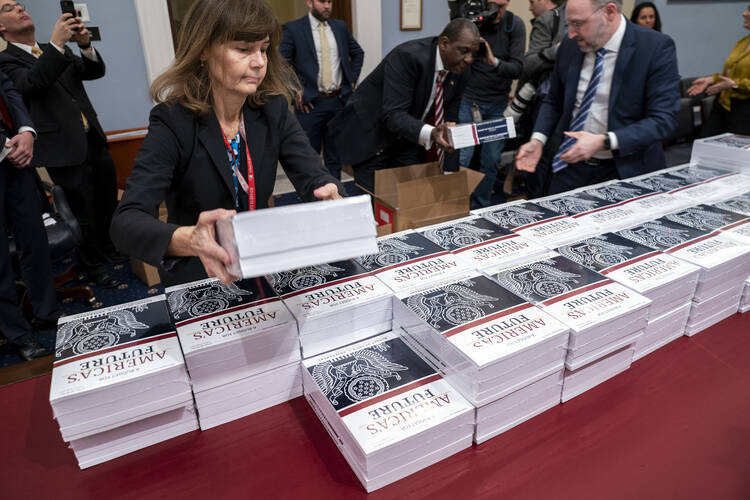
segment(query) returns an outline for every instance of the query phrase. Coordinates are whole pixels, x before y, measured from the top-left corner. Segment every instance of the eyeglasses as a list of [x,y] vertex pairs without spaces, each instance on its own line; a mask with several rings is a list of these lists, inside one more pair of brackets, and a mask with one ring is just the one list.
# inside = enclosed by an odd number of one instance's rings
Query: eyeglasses
[[25,5],[19,3],[16,3],[12,4],[5,4],[1,7],[0,8],[0,12],[4,13],[8,13],[13,11],[14,10],[18,7],[22,8],[20,9],[24,11],[25,11]]
[[606,4],[600,6],[596,9],[588,16],[583,20],[581,21],[568,21],[568,26],[574,28],[572,29],[578,30],[584,26],[594,14],[603,8]]

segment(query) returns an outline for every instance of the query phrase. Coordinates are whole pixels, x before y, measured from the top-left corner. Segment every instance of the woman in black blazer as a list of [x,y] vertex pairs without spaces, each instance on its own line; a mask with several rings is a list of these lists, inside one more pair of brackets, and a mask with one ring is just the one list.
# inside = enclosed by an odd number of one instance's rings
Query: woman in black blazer
[[[286,98],[293,90],[294,77],[277,51],[281,33],[276,17],[262,0],[198,0],[191,8],[182,27],[175,60],[172,66],[152,83],[152,97],[158,104],[151,110],[149,129],[112,222],[111,235],[119,250],[159,267],[164,286],[197,280],[209,276],[228,282],[234,279],[225,269],[230,257],[215,241],[215,221],[239,211],[266,207],[274,186],[278,160],[303,200],[339,198],[343,189],[322,165],[303,131],[288,108]],[[168,222],[157,219],[158,206],[165,199],[168,211]]]

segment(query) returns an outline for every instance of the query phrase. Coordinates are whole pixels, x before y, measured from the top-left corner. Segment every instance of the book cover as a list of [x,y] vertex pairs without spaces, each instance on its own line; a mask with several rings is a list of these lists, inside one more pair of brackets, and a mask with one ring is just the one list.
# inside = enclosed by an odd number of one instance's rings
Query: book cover
[[720,231],[724,235],[732,239],[735,239],[742,243],[750,244],[750,217],[739,213],[726,210],[713,206],[703,204],[688,208],[680,212],[669,214],[664,217],[669,220],[701,230],[708,231],[715,230]]
[[168,303],[185,355],[189,356],[201,350],[214,347],[283,325],[294,321],[285,305],[263,277],[242,280],[226,285],[212,278],[166,288]]
[[266,277],[271,285],[298,320],[334,313],[340,310],[360,306],[392,295],[392,291],[378,279],[354,261],[349,260],[307,267],[286,272],[275,273]]
[[176,367],[184,366],[184,361],[175,330],[170,319],[164,294],[129,303],[61,318],[58,324],[50,397],[52,401],[148,376]]
[[316,387],[359,445],[365,455],[407,439],[435,426],[439,425],[467,412],[473,411],[473,407],[445,381],[437,370],[409,347],[396,333],[389,332],[356,344],[303,361],[303,365]]
[[531,202],[525,202],[516,204],[493,207],[477,214],[506,229],[514,232],[532,240],[548,248],[553,248],[560,245],[580,238],[582,234],[590,234],[591,228],[581,222]]
[[538,261],[498,273],[492,277],[502,286],[540,306],[558,320],[578,331],[651,304],[648,299],[624,286],[561,255],[557,255],[547,259]]
[[734,134],[729,134],[721,136],[703,139],[701,142],[714,145],[735,149],[746,150],[750,150],[750,136],[745,136]]
[[715,207],[747,216],[750,216],[750,192],[742,194],[713,204]]

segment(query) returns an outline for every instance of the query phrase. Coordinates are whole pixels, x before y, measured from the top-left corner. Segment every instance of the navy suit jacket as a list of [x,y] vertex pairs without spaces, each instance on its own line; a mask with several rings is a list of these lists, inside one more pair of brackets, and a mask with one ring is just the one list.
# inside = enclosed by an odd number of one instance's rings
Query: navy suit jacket
[[15,88],[13,82],[4,72],[0,71],[0,95],[5,103],[12,120],[14,130],[10,131],[0,130],[0,150],[7,140],[11,138],[17,134],[19,128],[23,126],[34,128],[31,118],[24,104],[22,96],[19,91]]
[[[303,87],[303,102],[308,103],[319,95],[317,80],[319,71],[319,66],[309,18],[307,15],[283,25],[283,38],[278,50],[294,69]],[[358,81],[364,58],[364,51],[350,33],[344,21],[329,18],[328,22],[336,39],[342,72],[341,95],[346,96],[352,92],[353,85]]]
[[[626,22],[626,29],[616,62],[609,101],[608,130],[616,134],[619,148],[613,152],[616,167],[621,178],[631,177],[667,167],[661,143],[676,127],[676,116],[679,109],[679,76],[674,42],[667,35]],[[551,88],[540,110],[534,129],[550,137],[554,133],[569,130],[580,72],[584,56],[573,39],[567,38],[560,45],[551,79]]]

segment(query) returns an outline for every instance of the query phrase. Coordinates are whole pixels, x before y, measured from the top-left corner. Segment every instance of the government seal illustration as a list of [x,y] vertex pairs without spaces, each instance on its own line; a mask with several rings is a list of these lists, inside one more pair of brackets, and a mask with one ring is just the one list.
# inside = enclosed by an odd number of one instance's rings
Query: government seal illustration
[[272,286],[277,290],[289,288],[296,291],[302,290],[325,283],[330,279],[338,278],[338,273],[344,273],[345,269],[328,264],[314,266],[310,266],[287,272],[275,273],[267,277]]
[[448,285],[441,287],[438,291],[411,296],[407,300],[407,306],[411,309],[423,320],[439,330],[442,322],[447,322],[451,327],[461,325],[480,318],[485,315],[483,308],[494,308],[493,302],[497,302],[500,299],[475,292],[470,287],[476,283],[471,280],[466,280],[461,282]]
[[[113,311],[100,317],[75,320],[65,323],[59,328],[56,349],[56,356],[60,357],[64,351],[71,349],[75,355],[96,351],[119,344],[122,337],[134,337],[139,331],[150,327],[137,320],[135,315],[130,309]],[[149,308],[146,304],[132,306],[137,313]]]
[[724,214],[708,211],[698,207],[691,207],[681,212],[666,215],[665,218],[678,223],[704,231],[709,231],[724,226],[733,222],[731,217]]
[[689,232],[682,229],[664,226],[660,221],[650,221],[641,225],[623,230],[618,233],[625,237],[643,245],[653,248],[669,248],[681,244],[689,238]]
[[241,301],[242,296],[253,296],[252,292],[240,288],[234,283],[225,285],[217,280],[207,285],[196,288],[185,288],[169,294],[168,299],[169,306],[175,318],[183,318],[186,313],[191,317],[196,317],[226,309],[234,301]]
[[469,223],[461,222],[444,227],[428,230],[422,233],[425,237],[443,248],[456,247],[463,247],[483,242],[488,234],[492,234],[493,230],[479,228]]
[[482,216],[499,225],[512,228],[534,223],[545,216],[543,212],[520,206],[509,206],[481,214]]
[[400,237],[391,237],[393,238],[382,239],[377,242],[379,250],[377,254],[370,255],[359,258],[358,261],[362,266],[369,270],[402,263],[419,254],[424,248],[407,243]]
[[578,274],[560,270],[554,267],[555,263],[552,259],[529,264],[523,267],[500,272],[495,277],[500,284],[519,295],[527,297],[533,294],[546,299],[571,291],[573,287],[582,276]]
[[642,194],[641,190],[617,184],[613,184],[588,191],[592,196],[598,197],[612,203],[616,203],[638,197]]
[[599,203],[593,200],[589,200],[574,196],[565,196],[565,197],[554,199],[538,201],[539,205],[548,209],[559,213],[576,214],[592,210],[598,207]]
[[634,248],[626,246],[614,244],[600,237],[586,239],[574,244],[564,246],[557,249],[560,254],[586,267],[593,267],[599,269],[617,264],[625,261],[629,259],[629,254]]

